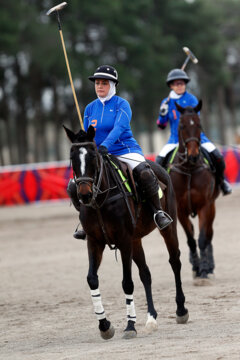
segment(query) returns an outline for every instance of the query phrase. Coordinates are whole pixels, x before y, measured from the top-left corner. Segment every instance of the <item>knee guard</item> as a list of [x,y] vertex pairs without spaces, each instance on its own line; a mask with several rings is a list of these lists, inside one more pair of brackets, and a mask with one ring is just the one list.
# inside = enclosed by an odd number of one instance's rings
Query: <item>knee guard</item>
[[155,162],[160,165],[163,166],[164,166],[164,163],[165,157],[163,157],[159,155],[156,157],[156,158]]
[[209,153],[211,158],[212,159],[215,166],[217,175],[223,178],[224,177],[225,163],[223,155],[222,155],[218,149],[216,149]]
[[146,198],[149,198],[158,193],[159,187],[157,179],[151,168],[149,164],[145,162],[143,162],[133,169],[133,175],[140,188],[142,192]]

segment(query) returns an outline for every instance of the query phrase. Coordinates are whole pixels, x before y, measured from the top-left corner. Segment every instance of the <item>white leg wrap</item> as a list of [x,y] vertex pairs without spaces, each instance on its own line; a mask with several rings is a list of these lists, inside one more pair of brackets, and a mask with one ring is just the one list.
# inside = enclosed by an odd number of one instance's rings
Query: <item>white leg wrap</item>
[[136,316],[135,307],[133,299],[133,295],[127,295],[125,294],[126,299],[127,315],[127,320],[132,320],[130,321],[136,322]]
[[95,289],[97,290],[91,290],[91,296],[93,304],[94,310],[98,320],[104,319],[106,317],[104,309],[102,304],[101,297],[99,289]]

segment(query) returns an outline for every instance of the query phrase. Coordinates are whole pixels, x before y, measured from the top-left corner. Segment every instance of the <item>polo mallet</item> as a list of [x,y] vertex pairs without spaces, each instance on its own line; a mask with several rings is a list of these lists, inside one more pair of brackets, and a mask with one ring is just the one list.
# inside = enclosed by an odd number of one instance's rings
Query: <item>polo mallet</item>
[[[198,63],[198,59],[196,57],[188,47],[183,47],[183,51],[187,54],[187,56],[182,66],[181,65],[181,70],[184,70],[190,59],[194,64],[196,64]],[[168,110],[168,105],[167,105],[170,99],[170,92],[169,95],[167,99],[162,105],[160,110],[160,114],[163,116],[165,116],[167,114]]]
[[84,130],[83,122],[82,119],[78,103],[75,90],[73,83],[71,72],[69,64],[66,50],[63,36],[61,24],[60,20],[59,11],[63,9],[67,4],[67,2],[64,2],[51,8],[46,14],[46,15],[50,15],[55,12],[57,17],[59,31],[63,49],[64,54],[67,68],[71,86],[74,99],[77,110],[78,115],[81,127]]
[[199,63],[198,62],[198,59],[196,57],[190,50],[188,47],[183,47],[183,51],[187,54],[187,56],[181,68],[181,71],[182,69],[183,71],[191,58],[191,61],[195,64]]

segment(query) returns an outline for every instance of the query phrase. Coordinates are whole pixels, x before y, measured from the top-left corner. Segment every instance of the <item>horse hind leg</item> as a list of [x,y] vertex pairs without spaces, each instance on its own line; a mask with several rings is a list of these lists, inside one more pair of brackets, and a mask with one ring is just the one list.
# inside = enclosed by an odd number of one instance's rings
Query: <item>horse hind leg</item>
[[89,236],[88,241],[89,268],[87,279],[90,290],[93,306],[96,316],[99,322],[99,328],[101,337],[105,340],[111,339],[114,336],[115,330],[110,321],[107,320],[103,305],[99,288],[99,282],[97,272],[100,265],[104,248],[100,247],[96,242],[91,243],[91,239]]
[[146,296],[148,313],[147,314],[147,320],[145,326],[146,331],[150,333],[151,332],[156,330],[157,328],[157,323],[156,319],[157,317],[157,313],[154,307],[152,296],[152,292],[151,283],[152,283],[151,274],[146,262],[144,251],[142,246],[141,239],[136,239],[138,240],[134,240],[133,251],[133,259],[137,266],[139,270],[139,275],[144,287]]
[[[208,279],[211,277],[213,277],[214,263],[212,244],[211,245],[213,234],[213,222],[215,215],[215,206],[213,203],[212,206],[208,206],[202,209],[199,215],[199,225],[200,231],[198,243],[199,243],[200,255],[200,279]],[[208,274],[210,273],[212,274],[209,277]]]
[[215,276],[214,275],[215,262],[214,261],[213,248],[212,243],[210,243],[207,248],[207,256],[209,268],[208,269],[208,278],[213,279],[214,279]]

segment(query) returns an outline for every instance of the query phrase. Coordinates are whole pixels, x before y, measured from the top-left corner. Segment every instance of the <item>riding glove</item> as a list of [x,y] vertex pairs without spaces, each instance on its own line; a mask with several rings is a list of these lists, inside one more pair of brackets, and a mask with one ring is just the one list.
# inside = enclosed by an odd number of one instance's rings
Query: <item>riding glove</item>
[[169,108],[168,104],[164,102],[160,107],[160,115],[162,116],[166,116],[168,112]]
[[109,155],[108,154],[108,149],[104,146],[100,145],[98,149],[98,152],[103,156]]

